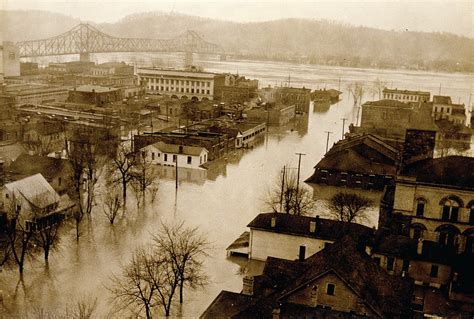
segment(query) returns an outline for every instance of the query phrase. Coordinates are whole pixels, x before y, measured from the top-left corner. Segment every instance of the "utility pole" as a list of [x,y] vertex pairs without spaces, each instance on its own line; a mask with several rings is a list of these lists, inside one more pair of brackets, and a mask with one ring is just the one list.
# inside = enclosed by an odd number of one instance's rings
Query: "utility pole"
[[438,95],[441,95],[441,84],[440,82],[439,91]]
[[283,198],[284,188],[285,184],[285,180],[286,166],[283,166],[282,175],[282,183],[281,187],[280,202],[280,213],[282,212]]
[[299,156],[298,164],[297,177],[296,194],[295,193],[297,201],[298,200],[299,190],[299,184],[300,172],[301,156],[307,155],[303,153],[294,153]]
[[326,134],[327,132],[327,136],[326,149],[326,154],[328,151],[329,136],[329,135],[333,133],[334,132],[329,131],[325,131]]
[[176,155],[175,170],[176,174],[174,175],[176,175],[175,182],[175,187],[177,191],[178,187],[178,155]]
[[342,139],[344,139],[345,122],[347,119],[348,118],[342,118],[341,120],[343,121],[342,128]]

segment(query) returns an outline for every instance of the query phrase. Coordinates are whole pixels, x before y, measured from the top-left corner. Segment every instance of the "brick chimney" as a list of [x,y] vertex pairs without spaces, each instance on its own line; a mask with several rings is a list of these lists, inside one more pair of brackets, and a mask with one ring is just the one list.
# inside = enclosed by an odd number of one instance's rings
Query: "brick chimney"
[[312,233],[316,233],[317,225],[316,226],[316,221],[310,221],[309,228],[310,228],[310,232]]
[[271,220],[271,226],[272,228],[276,227],[276,217],[272,217]]
[[423,253],[423,239],[419,239],[417,246],[417,254],[420,255]]
[[253,295],[254,277],[249,276],[245,276],[243,279],[243,285],[242,294],[251,296]]

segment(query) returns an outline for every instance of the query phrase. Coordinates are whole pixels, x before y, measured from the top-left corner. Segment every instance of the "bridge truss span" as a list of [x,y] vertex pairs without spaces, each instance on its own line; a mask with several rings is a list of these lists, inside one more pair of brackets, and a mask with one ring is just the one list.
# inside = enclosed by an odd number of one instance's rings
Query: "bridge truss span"
[[31,57],[61,55],[76,54],[102,53],[115,52],[179,52],[194,53],[217,54],[223,54],[223,51],[218,45],[205,41],[195,31],[187,31],[178,37],[171,39],[120,38],[111,36],[88,24],[80,24],[70,30],[57,36],[40,40],[33,40],[18,42],[17,44],[19,51],[20,57]]

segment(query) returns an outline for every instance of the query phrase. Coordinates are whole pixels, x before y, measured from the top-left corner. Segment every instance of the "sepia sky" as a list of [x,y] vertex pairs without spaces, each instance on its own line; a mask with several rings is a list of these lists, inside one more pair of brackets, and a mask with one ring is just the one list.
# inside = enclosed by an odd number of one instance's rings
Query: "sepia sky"
[[412,1],[406,0],[391,1],[379,0],[364,1],[344,0],[314,0],[310,1],[292,0],[281,1],[269,0],[258,1],[240,0],[220,0],[216,1],[196,0],[176,0],[172,1],[152,0],[107,0],[103,1],[95,0],[0,0],[0,5],[7,10],[30,9],[51,11],[79,18],[86,21],[100,22],[115,22],[129,14],[152,11],[161,11],[167,13],[179,13],[239,22],[264,21],[290,17],[333,20],[358,26],[362,25],[390,30],[433,31],[449,32],[474,38],[474,1],[445,0],[431,1],[416,0]]

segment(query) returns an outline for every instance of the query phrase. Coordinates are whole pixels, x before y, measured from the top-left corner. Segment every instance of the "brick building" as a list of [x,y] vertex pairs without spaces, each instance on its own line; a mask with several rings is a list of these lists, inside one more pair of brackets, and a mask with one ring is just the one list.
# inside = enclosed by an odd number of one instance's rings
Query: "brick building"
[[121,90],[117,88],[107,87],[88,85],[84,85],[69,90],[69,95],[67,101],[74,103],[93,104],[97,106],[102,106],[105,104],[122,100],[123,94]]
[[383,99],[400,101],[401,102],[421,102],[425,103],[430,101],[430,92],[422,91],[418,91],[402,90],[396,89],[384,88],[382,92],[383,95]]

